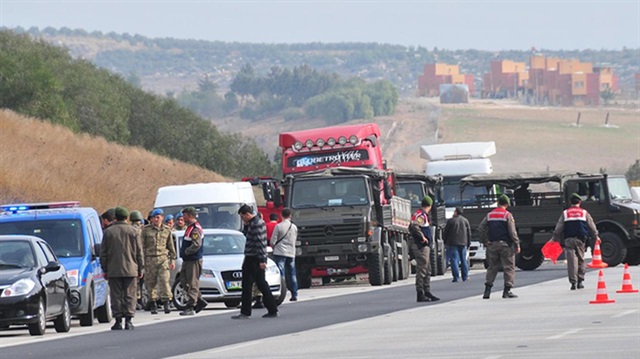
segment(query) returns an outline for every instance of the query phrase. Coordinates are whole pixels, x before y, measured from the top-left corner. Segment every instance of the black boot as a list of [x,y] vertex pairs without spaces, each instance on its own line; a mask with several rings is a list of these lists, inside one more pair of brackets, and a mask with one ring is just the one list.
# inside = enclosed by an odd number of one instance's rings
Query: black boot
[[132,322],[131,323],[132,317],[126,317],[125,320],[125,325],[124,329],[127,330],[134,330],[134,326]]
[[165,314],[169,314],[171,313],[170,302],[171,301],[167,300],[164,303],[164,312]]
[[488,299],[490,298],[491,290],[492,286],[490,285],[485,284],[485,288],[483,296],[483,299]]
[[438,301],[441,299],[435,296],[429,292],[425,292],[425,297],[429,298],[429,300],[433,302]]
[[517,298],[518,296],[511,292],[511,287],[507,286],[506,286],[503,291],[502,299],[503,298]]
[[424,292],[422,291],[417,291],[417,302],[428,302],[431,300],[427,297],[426,297]]
[[179,313],[179,315],[184,316],[191,316],[195,314],[195,313],[192,307],[188,307],[183,310],[183,311]]
[[195,313],[198,313],[204,309],[208,304],[209,303],[200,297],[197,301],[195,307]]
[[577,284],[577,289],[584,289],[583,281],[581,281],[579,280]]
[[255,298],[255,302],[252,308],[257,309],[265,308],[264,307],[262,299],[262,296],[259,296]]
[[157,308],[157,304],[156,301],[151,301],[150,306],[150,314],[158,314]]
[[576,290],[576,283],[571,283],[570,291],[571,290]]
[[122,318],[115,318],[115,322],[113,326],[112,325],[111,330],[121,330],[123,329],[122,324]]

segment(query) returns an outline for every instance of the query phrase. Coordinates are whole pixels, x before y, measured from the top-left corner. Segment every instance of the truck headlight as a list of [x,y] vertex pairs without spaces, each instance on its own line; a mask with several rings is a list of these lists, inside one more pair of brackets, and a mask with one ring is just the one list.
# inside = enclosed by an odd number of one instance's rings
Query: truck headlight
[[25,295],[30,293],[35,286],[35,282],[33,280],[26,278],[17,281],[10,286],[10,287],[3,290],[0,296],[3,297],[8,297]]
[[362,253],[362,252],[366,252],[368,248],[368,245],[364,244],[360,244],[359,246],[358,244],[358,251]]
[[79,285],[78,276],[78,270],[69,270],[68,272],[67,270],[67,275],[70,287],[74,287]]

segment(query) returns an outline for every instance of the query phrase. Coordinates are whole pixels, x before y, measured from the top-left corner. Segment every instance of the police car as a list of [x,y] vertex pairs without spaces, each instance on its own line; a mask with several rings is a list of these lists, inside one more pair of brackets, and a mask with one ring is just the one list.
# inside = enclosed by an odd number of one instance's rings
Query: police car
[[44,239],[52,249],[66,270],[70,288],[69,301],[72,316],[79,318],[81,326],[92,326],[96,317],[100,323],[108,323],[112,316],[110,305],[108,285],[99,262],[100,245],[103,235],[98,214],[93,208],[79,207],[79,202],[64,202],[20,204],[10,204],[0,206],[0,235],[18,234],[35,236]]

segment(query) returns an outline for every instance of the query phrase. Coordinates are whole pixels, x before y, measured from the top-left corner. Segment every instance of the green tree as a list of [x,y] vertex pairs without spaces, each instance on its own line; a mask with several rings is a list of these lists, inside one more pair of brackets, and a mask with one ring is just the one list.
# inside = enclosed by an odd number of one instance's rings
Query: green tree
[[632,181],[640,181],[640,160],[636,160],[634,164],[630,166],[628,170],[625,175],[626,177],[627,181],[631,182]]

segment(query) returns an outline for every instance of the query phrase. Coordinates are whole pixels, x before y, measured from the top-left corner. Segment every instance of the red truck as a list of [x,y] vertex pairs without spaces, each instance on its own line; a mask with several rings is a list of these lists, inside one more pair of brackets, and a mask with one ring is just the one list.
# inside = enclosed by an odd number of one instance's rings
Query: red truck
[[[375,124],[359,124],[281,133],[279,137],[279,144],[282,149],[282,168],[284,181],[280,183],[275,179],[263,178],[244,179],[262,187],[267,206],[258,207],[264,218],[284,204],[291,208],[294,222],[299,228],[299,238],[297,252],[298,279],[302,288],[311,286],[311,277],[322,277],[325,284],[333,278],[341,278],[369,272],[369,282],[374,285],[387,284],[394,280],[408,278],[409,259],[406,228],[411,215],[410,202],[394,195],[395,177],[393,171],[387,169],[380,146],[381,129]],[[357,171],[334,172],[334,168],[353,168]],[[296,190],[310,184],[314,187],[302,191]]]

